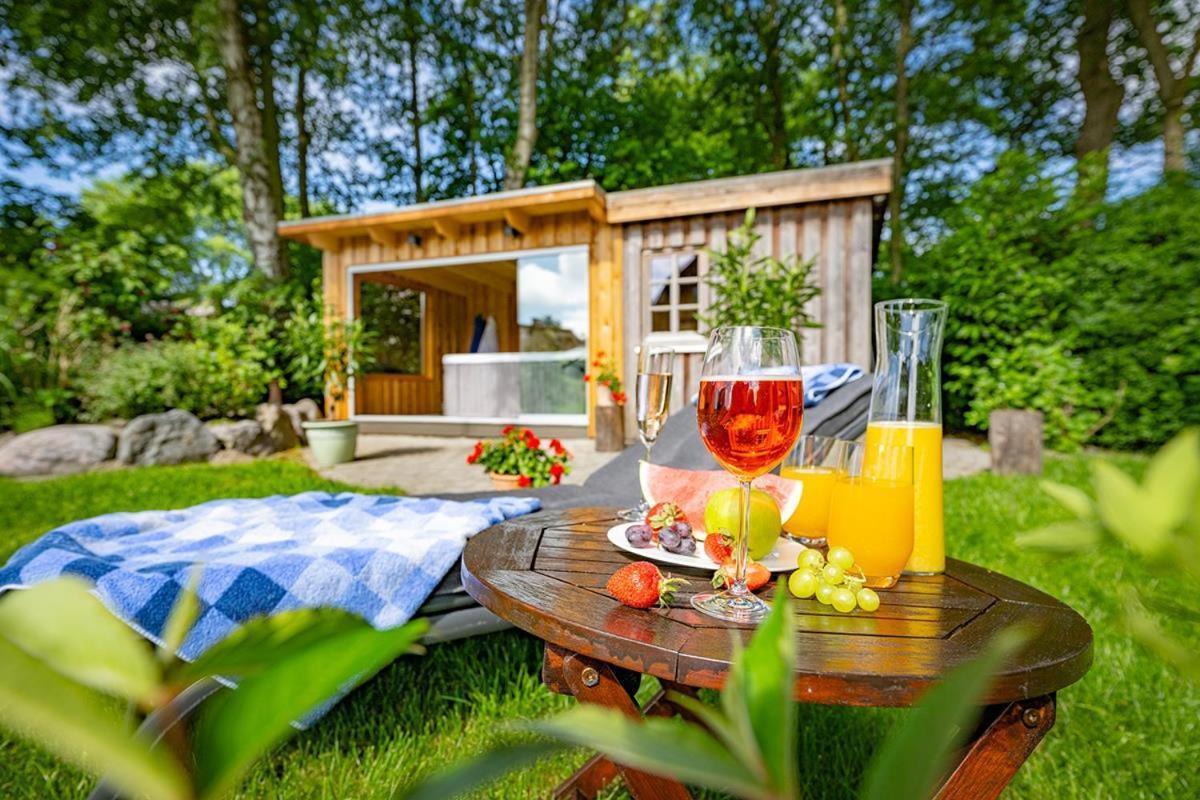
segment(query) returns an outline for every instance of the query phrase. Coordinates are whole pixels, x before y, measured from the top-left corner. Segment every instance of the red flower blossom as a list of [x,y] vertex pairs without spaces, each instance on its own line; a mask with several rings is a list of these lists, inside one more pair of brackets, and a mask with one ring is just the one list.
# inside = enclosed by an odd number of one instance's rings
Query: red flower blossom
[[554,484],[558,484],[565,470],[562,464],[555,463],[550,466],[550,472]]
[[476,443],[472,452],[467,457],[467,464],[475,464],[482,454],[484,447],[483,443],[481,441]]
[[507,435],[515,430],[515,426],[509,425],[502,429],[502,435]]
[[550,441],[550,447],[556,454],[561,455],[565,452],[565,449],[561,442],[556,437]]
[[585,374],[583,378],[585,382],[590,382],[591,378],[590,374]]
[[523,475],[518,476],[518,486],[523,488],[531,486],[532,480],[529,476]]
[[540,440],[531,430],[526,429],[523,434],[524,440],[527,446],[531,449],[536,449],[540,448]]
[[623,405],[626,401],[626,397],[625,393],[621,392],[613,392],[612,395],[614,403],[618,405]]

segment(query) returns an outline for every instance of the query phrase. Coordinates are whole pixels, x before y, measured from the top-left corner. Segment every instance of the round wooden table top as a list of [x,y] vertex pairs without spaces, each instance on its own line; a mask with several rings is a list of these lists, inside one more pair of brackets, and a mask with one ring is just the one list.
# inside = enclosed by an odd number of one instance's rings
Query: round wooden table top
[[[985,699],[986,704],[1006,703],[1049,694],[1080,679],[1091,666],[1092,630],[1076,611],[1042,592],[990,570],[951,558],[944,575],[903,578],[895,588],[880,592],[882,605],[876,612],[840,613],[811,599],[795,601],[798,647],[796,699],[807,702],[879,706],[908,706],[950,669],[972,657],[994,633],[1013,624],[1026,623],[1037,629],[1033,641],[996,677]],[[688,581],[668,609],[638,610],[621,605],[604,591],[607,580],[617,568],[635,559],[606,541],[606,530],[619,522],[612,509],[576,509],[532,514],[490,528],[468,541],[463,558],[463,581],[469,595],[498,616],[549,643],[633,671],[696,687],[720,688],[731,659],[734,636],[747,640],[753,629],[709,618],[691,609],[690,596],[709,589],[710,572],[670,569],[671,573]]]

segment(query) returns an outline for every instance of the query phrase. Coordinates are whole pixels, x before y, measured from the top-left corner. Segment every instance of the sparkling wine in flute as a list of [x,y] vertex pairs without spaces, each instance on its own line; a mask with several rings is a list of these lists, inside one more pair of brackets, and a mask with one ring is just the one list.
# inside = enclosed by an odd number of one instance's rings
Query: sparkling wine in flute
[[669,404],[673,373],[639,373],[637,377],[636,392],[636,412],[641,442],[647,447],[655,442],[669,414]]
[[700,434],[706,446],[721,466],[741,480],[746,481],[764,474],[782,462],[796,442],[801,427],[803,414],[803,385],[799,376],[778,376],[760,375],[752,378],[714,376],[701,379],[697,413]]

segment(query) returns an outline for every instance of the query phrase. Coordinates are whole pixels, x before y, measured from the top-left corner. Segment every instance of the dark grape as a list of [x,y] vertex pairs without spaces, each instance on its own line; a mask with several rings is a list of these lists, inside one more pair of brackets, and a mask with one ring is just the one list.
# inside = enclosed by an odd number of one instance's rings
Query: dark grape
[[676,529],[675,525],[671,525],[659,531],[659,543],[665,549],[672,552],[676,552],[675,549],[683,539]]
[[653,546],[653,532],[649,525],[641,524],[636,524],[628,527],[625,533],[628,542],[635,548],[647,548]]
[[[674,553],[682,555],[693,555],[696,551],[696,543],[694,538],[689,537],[679,537],[673,546],[663,545],[668,551]],[[660,533],[660,542],[664,535]]]
[[692,528],[687,522],[679,521],[668,526],[668,530],[672,531],[675,534],[681,539],[692,539]]

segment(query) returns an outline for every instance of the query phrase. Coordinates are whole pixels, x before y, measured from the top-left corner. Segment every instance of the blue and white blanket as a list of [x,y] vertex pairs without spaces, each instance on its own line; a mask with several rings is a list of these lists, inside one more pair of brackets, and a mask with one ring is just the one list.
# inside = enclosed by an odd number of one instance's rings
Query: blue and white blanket
[[188,583],[194,563],[202,566],[198,592],[202,612],[178,654],[190,661],[252,617],[295,608],[334,607],[355,613],[380,630],[407,622],[459,559],[467,538],[491,525],[540,508],[536,498],[503,497],[466,502],[343,493],[308,492],[300,495],[214,501],[182,510],[108,514],[58,527],[16,552],[0,572],[0,591],[26,587],[64,575],[79,575],[93,582],[101,602],[142,634],[157,643],[177,594]]
[[805,407],[812,407],[817,405],[832,391],[863,376],[865,371],[859,366],[848,363],[830,363],[802,367],[801,371],[805,390],[804,403]]

